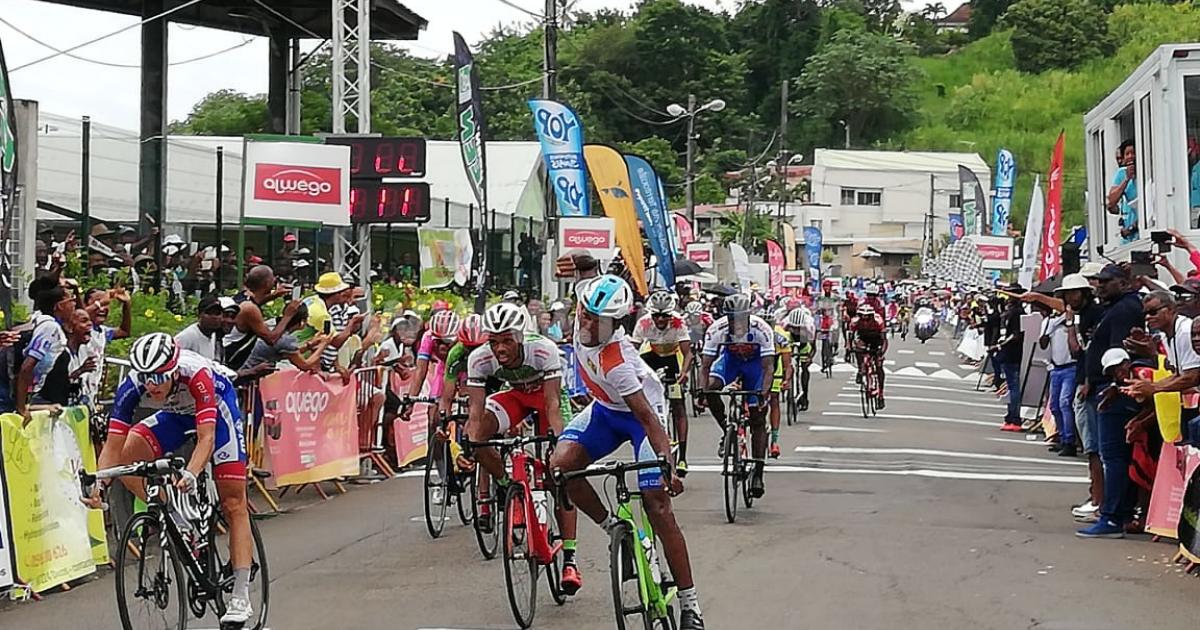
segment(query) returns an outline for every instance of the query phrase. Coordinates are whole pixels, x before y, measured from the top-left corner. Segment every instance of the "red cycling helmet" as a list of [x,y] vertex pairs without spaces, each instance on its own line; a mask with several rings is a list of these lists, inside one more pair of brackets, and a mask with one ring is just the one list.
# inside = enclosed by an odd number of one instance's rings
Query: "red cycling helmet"
[[483,328],[483,319],[481,315],[477,314],[471,314],[463,321],[458,333],[458,341],[469,347],[476,347],[488,342],[488,334]]
[[437,311],[430,320],[429,329],[434,338],[440,340],[454,340],[458,334],[461,327],[461,321],[458,315],[452,311],[449,310]]
[[450,310],[450,304],[445,300],[440,299],[432,302],[430,309],[433,314],[440,311]]

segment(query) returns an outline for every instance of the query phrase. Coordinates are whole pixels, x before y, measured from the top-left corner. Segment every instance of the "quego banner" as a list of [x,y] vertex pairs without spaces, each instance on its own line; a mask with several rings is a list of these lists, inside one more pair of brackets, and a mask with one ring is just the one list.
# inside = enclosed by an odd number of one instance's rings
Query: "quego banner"
[[528,101],[533,114],[535,130],[539,139],[551,183],[557,197],[560,216],[585,216],[591,213],[583,153],[583,128],[575,113],[565,104],[549,100],[536,99]]
[[666,287],[671,287],[675,284],[674,257],[668,232],[667,213],[662,200],[659,196],[658,177],[650,163],[640,156],[625,154],[624,159],[628,169],[637,212],[642,224],[648,241],[658,261],[657,269]]
[[264,411],[265,440],[273,482],[280,487],[321,481],[358,474],[358,435],[355,382],[344,385],[340,379],[327,381],[316,375],[296,370],[287,370],[262,378],[260,389]]
[[632,193],[627,165],[619,152],[609,146],[592,144],[584,147],[587,167],[597,188],[605,214],[615,220],[616,239],[626,266],[632,277],[637,291],[643,296],[648,294],[642,244]]
[[[81,502],[77,471],[82,468],[95,470],[95,458],[87,433],[87,412],[71,407],[59,417],[51,417],[48,411],[36,412],[23,427],[23,417],[12,413],[0,416],[5,481],[9,502],[9,515],[12,525],[11,537],[16,563],[16,578],[37,593],[93,573],[97,564],[107,561],[102,515],[99,511],[91,511]],[[80,434],[85,436],[87,447],[81,450]]]

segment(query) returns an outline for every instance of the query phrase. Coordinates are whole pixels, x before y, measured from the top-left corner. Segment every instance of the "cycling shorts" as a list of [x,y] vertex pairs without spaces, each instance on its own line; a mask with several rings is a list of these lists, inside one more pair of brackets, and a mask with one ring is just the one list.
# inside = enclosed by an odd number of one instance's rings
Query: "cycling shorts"
[[[247,472],[247,458],[244,446],[244,431],[235,389],[229,388],[218,401],[218,412],[215,424],[215,442],[212,457],[214,478],[218,480],[245,481]],[[183,446],[187,438],[187,434],[195,429],[195,415],[160,410],[137,423],[130,432],[144,438],[152,449],[154,459],[175,452]]]
[[[727,386],[736,381],[740,381],[740,390],[761,390],[764,375],[762,368],[762,358],[757,356],[743,359],[729,352],[723,352],[711,366],[709,376],[720,380],[723,386]],[[752,396],[747,399],[752,404],[758,404],[757,397]]]
[[651,351],[641,354],[642,361],[652,370],[657,372],[661,369],[663,373],[663,384],[668,398],[672,400],[682,400],[682,390],[677,386],[683,369],[680,354],[660,355]]
[[545,435],[548,431],[546,412],[546,402],[545,393],[540,388],[532,392],[525,392],[514,388],[489,395],[485,402],[485,409],[495,415],[499,422],[497,433],[505,433],[514,426],[519,424],[536,411],[538,425],[536,429],[538,435]]
[[[658,457],[648,439],[642,426],[631,411],[616,411],[594,401],[586,406],[565,428],[560,440],[577,443],[582,446],[592,461],[597,461],[609,455],[626,442],[632,444],[635,462],[654,461]],[[654,469],[638,471],[638,482],[640,490],[656,490],[664,487],[661,471]],[[655,412],[665,430],[665,409],[657,408]]]

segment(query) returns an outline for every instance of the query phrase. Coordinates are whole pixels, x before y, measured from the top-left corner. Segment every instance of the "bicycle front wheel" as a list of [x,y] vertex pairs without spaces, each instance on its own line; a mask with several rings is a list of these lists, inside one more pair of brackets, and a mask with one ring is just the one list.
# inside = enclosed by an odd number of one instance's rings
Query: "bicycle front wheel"
[[729,523],[736,522],[739,487],[742,478],[740,446],[738,440],[736,425],[731,419],[726,426],[724,442],[725,447],[722,459],[722,471],[724,491],[724,503],[726,516]]
[[532,553],[529,542],[532,532],[527,517],[524,487],[514,483],[509,486],[505,502],[503,539],[504,547],[504,564],[507,592],[514,619],[521,628],[529,628],[532,624],[536,608],[538,564]]
[[424,473],[424,512],[427,529],[432,538],[438,538],[442,533],[447,519],[449,495],[447,485],[447,465],[449,454],[449,448],[445,442],[439,442],[432,438],[428,441],[431,445],[426,458]]
[[[479,549],[485,560],[492,560],[496,555],[501,525],[498,507],[506,497],[498,496],[499,488],[481,465],[476,464],[476,482],[472,485],[473,492],[471,499],[473,527]],[[481,496],[486,493],[486,497]]]
[[460,521],[463,526],[468,526],[472,524],[474,509],[472,505],[468,505],[468,503],[473,503],[475,495],[475,477],[473,473],[457,472],[459,485],[455,498],[457,511]]
[[115,580],[118,611],[124,630],[185,630],[188,617],[185,574],[180,560],[164,532],[156,514],[147,512],[136,515],[128,523],[117,551]]
[[640,568],[634,545],[637,544],[632,528],[628,523],[621,523],[610,530],[610,571],[617,630],[626,630],[628,617],[642,614],[647,609],[641,600],[640,587]]

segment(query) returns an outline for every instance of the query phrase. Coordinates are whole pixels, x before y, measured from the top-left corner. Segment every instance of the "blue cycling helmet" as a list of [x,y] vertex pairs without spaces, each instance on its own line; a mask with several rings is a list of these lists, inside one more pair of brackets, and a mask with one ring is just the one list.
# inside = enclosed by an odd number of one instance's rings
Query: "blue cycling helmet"
[[582,283],[578,291],[579,298],[583,308],[594,315],[616,319],[622,318],[628,314],[633,304],[634,298],[633,292],[624,280],[614,275],[603,275]]

